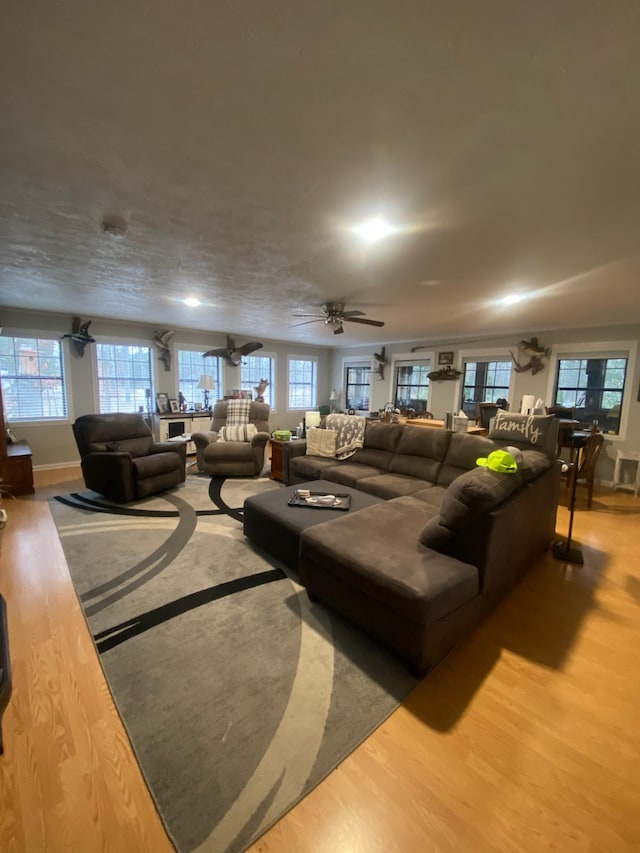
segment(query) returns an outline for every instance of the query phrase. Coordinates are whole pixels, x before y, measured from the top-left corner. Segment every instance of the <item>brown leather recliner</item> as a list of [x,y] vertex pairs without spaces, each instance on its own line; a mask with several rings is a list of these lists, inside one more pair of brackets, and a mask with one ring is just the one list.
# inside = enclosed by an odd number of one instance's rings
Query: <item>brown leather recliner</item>
[[192,439],[196,446],[198,468],[201,472],[219,476],[256,476],[262,472],[264,465],[266,444],[270,437],[269,424],[270,407],[267,403],[250,402],[248,423],[255,425],[257,432],[247,441],[221,440],[219,431],[227,425],[227,415],[228,401],[219,401],[214,406],[211,428],[208,432],[192,433]]
[[155,442],[150,429],[140,414],[114,413],[110,414],[89,414],[78,417],[72,426],[74,435],[81,457],[81,464],[84,480],[87,487],[118,503],[134,501],[174,487],[185,481],[186,473],[186,444],[172,441]]

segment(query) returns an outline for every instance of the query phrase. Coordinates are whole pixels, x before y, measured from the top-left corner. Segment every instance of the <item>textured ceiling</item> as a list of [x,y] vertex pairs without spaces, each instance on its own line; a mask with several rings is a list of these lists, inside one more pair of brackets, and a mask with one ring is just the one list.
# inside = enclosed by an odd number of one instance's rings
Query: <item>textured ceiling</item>
[[[555,328],[637,322],[640,317],[640,156],[640,3],[636,0],[519,3],[470,0],[448,3],[296,0],[191,2],[120,0],[104,3],[5,3],[0,32],[0,298],[3,305],[150,322],[167,328],[181,327],[334,346],[373,342],[494,335]],[[330,298],[386,322],[383,330],[349,323],[339,337],[321,323],[293,326],[295,313],[308,312]],[[378,213],[403,226],[403,231],[367,249],[345,228]],[[100,228],[104,215],[123,216],[128,228],[124,238],[109,237]],[[534,297],[508,309],[494,306],[516,283]],[[186,295],[199,296],[204,306],[189,310],[178,301]]]

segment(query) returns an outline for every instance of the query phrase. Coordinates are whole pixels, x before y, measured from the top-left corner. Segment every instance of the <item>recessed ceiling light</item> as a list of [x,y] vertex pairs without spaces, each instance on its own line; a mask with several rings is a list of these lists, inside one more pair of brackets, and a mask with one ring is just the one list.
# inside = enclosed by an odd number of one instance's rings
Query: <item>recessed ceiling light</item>
[[200,300],[194,297],[188,297],[184,299],[184,304],[190,307],[198,307],[200,304]]
[[506,296],[500,300],[502,304],[507,305],[515,304],[520,301],[524,298],[524,294],[514,293]]
[[366,242],[370,244],[381,240],[398,230],[380,217],[376,217],[366,221],[360,225],[352,227],[350,230]]

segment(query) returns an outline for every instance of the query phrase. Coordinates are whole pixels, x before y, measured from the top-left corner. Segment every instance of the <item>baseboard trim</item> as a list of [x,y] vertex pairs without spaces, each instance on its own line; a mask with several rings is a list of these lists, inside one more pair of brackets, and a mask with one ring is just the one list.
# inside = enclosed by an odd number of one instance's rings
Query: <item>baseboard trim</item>
[[80,461],[69,461],[71,462],[53,463],[49,464],[37,465],[33,466],[33,472],[42,471],[55,470],[69,468],[77,468],[79,471],[81,467]]

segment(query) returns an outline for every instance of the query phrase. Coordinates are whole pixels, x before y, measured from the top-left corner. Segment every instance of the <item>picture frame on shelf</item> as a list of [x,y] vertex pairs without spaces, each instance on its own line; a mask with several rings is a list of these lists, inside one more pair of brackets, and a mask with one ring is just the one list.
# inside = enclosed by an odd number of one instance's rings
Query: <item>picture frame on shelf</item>
[[453,365],[454,357],[454,351],[446,351],[438,353],[438,366],[449,366]]
[[156,405],[158,413],[162,414],[167,413],[170,411],[168,394],[165,392],[156,392]]
[[179,404],[177,399],[169,399],[169,408],[171,413],[179,413],[180,411]]

